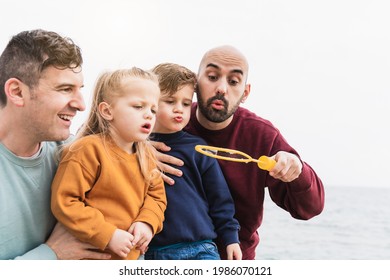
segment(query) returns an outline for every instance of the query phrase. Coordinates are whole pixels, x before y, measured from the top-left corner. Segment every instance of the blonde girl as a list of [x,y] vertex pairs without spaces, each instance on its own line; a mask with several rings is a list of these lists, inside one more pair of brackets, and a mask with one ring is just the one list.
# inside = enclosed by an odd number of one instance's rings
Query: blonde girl
[[103,73],[99,78],[94,91],[92,108],[87,121],[78,132],[75,142],[65,149],[52,185],[52,210],[57,219],[81,241],[88,242],[100,249],[110,252],[113,259],[137,259],[146,249],[153,235],[161,231],[166,207],[166,199],[163,181],[157,169],[155,156],[147,139],[154,128],[160,92],[157,78],[153,73],[135,68]]

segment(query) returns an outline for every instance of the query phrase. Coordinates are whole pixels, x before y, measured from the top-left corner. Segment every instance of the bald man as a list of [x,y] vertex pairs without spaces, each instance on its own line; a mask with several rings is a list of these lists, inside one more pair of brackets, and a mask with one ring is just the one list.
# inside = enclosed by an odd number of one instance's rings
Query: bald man
[[[257,164],[245,164],[220,160],[220,164],[235,203],[236,217],[240,224],[241,228],[239,235],[243,255],[243,259],[253,260],[256,256],[256,248],[260,240],[257,230],[262,225],[265,189],[268,188],[271,199],[280,207],[287,211],[296,219],[307,220],[321,213],[324,207],[324,189],[321,180],[310,166],[301,159],[297,151],[289,145],[278,129],[269,121],[240,106],[249,96],[251,87],[247,82],[249,65],[245,56],[238,50],[231,46],[220,46],[207,51],[201,61],[198,72],[197,95],[197,102],[192,105],[191,119],[185,130],[190,133],[202,137],[209,145],[239,150],[252,156],[266,155],[272,157],[276,161],[276,165],[269,172],[258,168]],[[174,176],[182,176],[181,172],[174,165],[182,166],[183,161],[165,155],[158,158],[168,164],[161,164],[165,172],[164,179],[167,183],[174,185]],[[222,243],[219,247],[222,260],[226,258],[226,252]],[[168,148],[160,145],[156,148],[163,151]]]

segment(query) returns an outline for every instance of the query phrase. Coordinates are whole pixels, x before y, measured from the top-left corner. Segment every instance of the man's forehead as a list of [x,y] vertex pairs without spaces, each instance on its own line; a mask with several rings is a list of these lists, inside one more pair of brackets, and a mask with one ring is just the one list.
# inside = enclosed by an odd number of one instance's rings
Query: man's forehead
[[49,82],[53,84],[66,84],[78,86],[83,85],[84,78],[83,74],[82,69],[81,67],[60,69],[53,66],[50,66],[45,69],[42,72],[39,80],[43,82]]
[[202,60],[201,67],[206,68],[213,68],[221,70],[226,68],[230,71],[236,72],[247,73],[248,69],[248,64],[245,57],[241,53],[234,49],[228,48],[217,48],[213,49],[206,53]]

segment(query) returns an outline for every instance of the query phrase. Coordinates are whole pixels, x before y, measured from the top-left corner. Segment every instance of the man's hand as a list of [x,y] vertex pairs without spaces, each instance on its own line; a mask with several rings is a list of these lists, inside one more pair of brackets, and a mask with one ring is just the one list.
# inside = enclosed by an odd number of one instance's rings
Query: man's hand
[[299,158],[295,154],[287,153],[289,152],[280,151],[271,157],[276,161],[276,165],[274,167],[269,173],[273,178],[278,179],[282,181],[287,183],[292,181],[299,177],[300,173],[301,175],[303,165]]
[[55,253],[59,260],[68,260],[91,259],[98,259],[103,260],[110,259],[112,255],[105,253],[94,251],[99,248],[97,248],[87,243],[84,243],[80,241],[67,231],[63,225],[58,222],[46,243]]
[[163,142],[159,142],[151,141],[152,144],[155,149],[155,154],[158,161],[158,167],[162,172],[162,177],[165,182],[170,185],[172,185],[175,183],[173,179],[166,175],[167,174],[174,175],[180,177],[182,176],[182,171],[176,168],[172,167],[172,165],[175,166],[182,166],[184,165],[183,161],[179,159],[169,155],[162,153],[168,151],[172,148],[166,146]]

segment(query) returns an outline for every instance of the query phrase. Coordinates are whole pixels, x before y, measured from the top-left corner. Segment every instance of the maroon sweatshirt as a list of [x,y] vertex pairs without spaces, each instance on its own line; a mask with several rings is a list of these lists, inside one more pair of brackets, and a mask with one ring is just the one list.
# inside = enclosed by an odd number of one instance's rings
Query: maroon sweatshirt
[[[303,165],[302,173],[297,179],[289,183],[285,183],[269,176],[267,171],[259,169],[256,163],[243,163],[219,160],[220,165],[230,189],[235,205],[236,213],[235,217],[239,221],[241,228],[239,235],[244,259],[255,259],[256,248],[259,243],[258,229],[262,223],[263,213],[264,192],[267,187],[271,198],[277,205],[290,213],[293,218],[307,220],[321,213],[324,206],[324,188],[320,179],[309,165],[302,161]],[[186,128],[189,133],[202,137],[208,145],[239,150],[257,159],[262,155],[271,156],[280,151],[286,151],[298,155],[297,151],[290,146],[278,130],[268,121],[241,107],[235,113],[232,122],[225,128],[221,130],[209,130],[200,125],[195,115],[197,104],[193,103],[190,122]],[[222,259],[226,259],[226,252],[224,247],[219,247]]]

